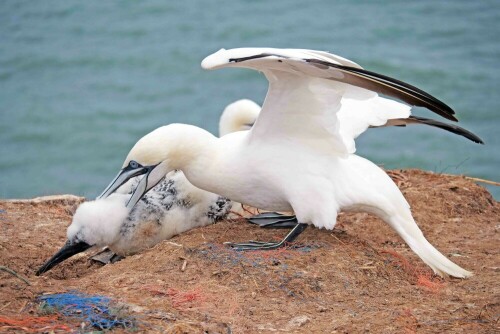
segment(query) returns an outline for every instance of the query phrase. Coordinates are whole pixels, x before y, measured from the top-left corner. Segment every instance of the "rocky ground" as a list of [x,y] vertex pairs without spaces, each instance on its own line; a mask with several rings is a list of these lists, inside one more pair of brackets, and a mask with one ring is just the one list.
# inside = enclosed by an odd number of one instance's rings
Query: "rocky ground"
[[[65,241],[66,228],[80,199],[75,197],[18,201],[0,201],[0,264],[14,271],[19,277],[4,270],[0,271],[0,333],[45,331],[32,323],[42,315],[35,298],[42,294],[75,290],[91,294],[108,296],[121,305],[124,313],[135,318],[135,329],[113,328],[116,333],[133,331],[159,333],[357,333],[361,332],[406,333],[491,333],[499,332],[499,250],[500,206],[485,189],[462,177],[446,176],[415,170],[390,172],[411,205],[415,219],[432,244],[459,265],[475,273],[470,279],[439,279],[412,253],[399,236],[379,219],[367,214],[341,214],[336,229],[332,231],[309,228],[296,240],[300,247],[276,251],[241,253],[232,251],[223,246],[224,241],[234,241],[280,239],[285,230],[265,230],[236,219],[193,230],[114,264],[102,266],[89,261],[90,251],[67,261],[40,277],[33,274]],[[69,329],[83,332],[92,331],[75,318],[55,316],[46,331],[63,332]]]

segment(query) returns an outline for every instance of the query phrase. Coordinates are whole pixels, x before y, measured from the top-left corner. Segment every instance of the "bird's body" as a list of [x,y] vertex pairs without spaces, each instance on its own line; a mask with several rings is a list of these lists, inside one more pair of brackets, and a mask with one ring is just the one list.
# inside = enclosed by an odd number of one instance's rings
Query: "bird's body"
[[410,207],[397,187],[383,170],[368,160],[354,154],[343,156],[335,156],[321,148],[314,148],[295,142],[284,146],[266,145],[254,145],[250,143],[250,132],[239,132],[221,138],[217,138],[199,128],[187,125],[173,124],[164,132],[174,134],[172,138],[164,137],[169,142],[175,144],[170,147],[182,147],[181,141],[196,141],[204,144],[197,150],[191,150],[192,158],[181,164],[176,164],[176,168],[184,171],[189,181],[206,190],[215,193],[221,193],[235,201],[270,211],[294,211],[299,221],[330,229],[334,227],[336,214],[340,210],[368,210],[379,214],[383,211],[390,211],[393,206]]
[[[341,211],[360,211],[375,214],[391,226],[407,243],[436,273],[464,277],[471,274],[449,260],[432,246],[425,238],[412,217],[409,205],[396,185],[382,169],[366,159],[354,154],[333,156],[325,147],[313,148],[304,143],[290,142],[286,146],[262,145],[251,144],[251,131],[241,132],[218,138],[203,130],[193,126],[178,124],[173,124],[159,129],[162,139],[171,144],[167,155],[175,157],[181,154],[176,148],[183,148],[187,142],[196,143],[183,159],[176,159],[174,164],[176,169],[183,170],[188,180],[198,187],[207,191],[220,194],[235,201],[270,211],[293,211],[299,222],[322,228],[333,229],[336,223],[337,214]],[[157,134],[153,133],[151,135],[157,138]],[[142,138],[148,140],[148,135]]]

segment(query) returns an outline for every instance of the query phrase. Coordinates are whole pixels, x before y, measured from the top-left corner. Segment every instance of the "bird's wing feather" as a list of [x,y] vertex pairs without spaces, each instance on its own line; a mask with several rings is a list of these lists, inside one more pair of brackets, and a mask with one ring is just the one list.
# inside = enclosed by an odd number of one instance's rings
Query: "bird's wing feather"
[[[243,67],[263,71],[270,83],[269,90],[260,115],[252,131],[253,137],[263,140],[292,138],[320,146],[328,145],[336,151],[341,153],[354,152],[354,138],[370,126],[380,126],[392,118],[404,118],[409,116],[409,107],[380,97],[375,93],[382,93],[402,100],[412,105],[423,106],[449,119],[455,120],[453,110],[442,102],[417,88],[397,80],[365,70],[355,63],[341,57],[326,52],[296,49],[246,48],[226,50],[223,49],[205,58],[201,66],[206,69],[213,69],[225,67]],[[344,105],[347,110],[360,107],[366,110],[361,117],[344,114]],[[346,119],[344,129],[339,124],[339,117]],[[370,108],[378,111],[375,116],[369,113]],[[388,105],[392,105],[387,111],[381,110]]]
[[422,124],[431,126],[445,130],[456,134],[464,137],[476,143],[480,144],[484,144],[481,138],[476,135],[468,130],[453,124],[450,124],[431,119],[415,116],[410,116],[406,118],[397,119],[399,118],[393,118],[386,122],[387,123],[381,126],[405,126],[409,124]]
[[[411,107],[407,105],[382,97],[375,93],[364,90],[350,85],[350,89],[344,94],[342,101],[342,106],[337,115],[340,125],[340,132],[343,137],[355,139],[369,127],[375,127],[386,126],[391,119],[407,119],[411,114]],[[354,145],[353,141],[350,145]]]

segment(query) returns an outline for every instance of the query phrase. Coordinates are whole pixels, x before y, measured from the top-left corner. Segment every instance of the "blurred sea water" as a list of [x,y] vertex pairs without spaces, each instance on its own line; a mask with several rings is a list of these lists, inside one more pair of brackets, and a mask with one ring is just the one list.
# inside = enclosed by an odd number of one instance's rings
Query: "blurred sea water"
[[[251,98],[262,104],[267,88],[266,78],[256,72],[238,69],[209,72],[200,69],[200,62],[207,55],[221,48],[256,46],[307,48],[330,51],[360,63],[363,67],[414,84],[444,101],[456,110],[461,125],[482,137],[487,145],[477,145],[460,137],[429,127],[374,129],[367,132],[357,141],[358,153],[387,168],[421,168],[437,172],[467,175],[500,181],[499,127],[500,51],[500,2],[496,1],[307,1],[119,1],[7,1],[0,2],[0,198],[22,198],[59,193],[70,193],[90,197],[96,196],[115,175],[132,145],[143,135],[161,125],[176,122],[195,124],[216,133],[218,118],[225,105],[239,98]],[[413,113],[429,117],[427,110],[417,109]],[[490,187],[496,198],[500,198],[500,188]]]

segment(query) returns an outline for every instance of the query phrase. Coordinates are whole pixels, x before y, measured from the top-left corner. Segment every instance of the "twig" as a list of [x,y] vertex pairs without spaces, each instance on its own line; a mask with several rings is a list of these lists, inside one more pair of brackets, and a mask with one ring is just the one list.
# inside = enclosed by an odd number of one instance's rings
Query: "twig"
[[181,271],[184,272],[186,268],[187,264],[187,260],[185,258],[181,268]]
[[238,218],[246,218],[244,216],[237,212],[232,210],[230,210],[230,213],[234,214],[238,216],[240,217]]
[[0,270],[2,270],[18,278],[24,282],[28,285],[31,285],[31,283],[25,278],[21,276],[17,273],[11,269],[5,266],[0,266]]
[[4,309],[12,303],[13,302],[9,302],[4,305],[5,306],[0,307],[0,311]]
[[[474,177],[467,176],[463,175],[464,178],[472,181],[484,183],[496,186],[500,186],[500,182],[493,181],[485,179]],[[440,175],[447,176],[455,177],[461,175],[448,174],[440,173]]]
[[28,304],[28,301],[25,301],[24,303],[20,308],[18,312],[19,314],[25,309],[27,304]]
[[253,211],[252,213],[249,209],[246,208],[244,204],[241,204],[242,210],[245,211],[245,212],[250,214],[253,215]]
[[165,242],[176,247],[184,247],[182,246],[184,245],[180,244],[174,242],[168,241],[169,242]]
[[484,183],[496,186],[500,186],[500,182],[493,181],[479,178],[473,177],[465,176],[465,178],[472,181]]
[[330,235],[332,236],[341,243],[341,244],[346,245],[345,243],[332,233]]

